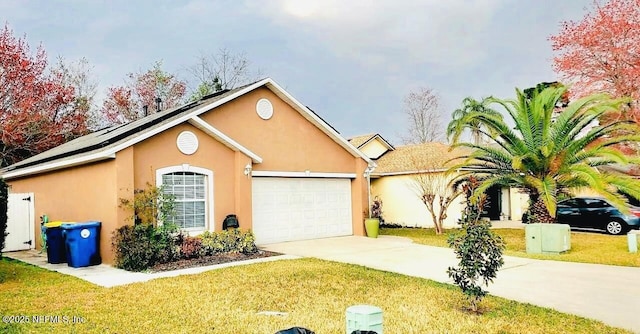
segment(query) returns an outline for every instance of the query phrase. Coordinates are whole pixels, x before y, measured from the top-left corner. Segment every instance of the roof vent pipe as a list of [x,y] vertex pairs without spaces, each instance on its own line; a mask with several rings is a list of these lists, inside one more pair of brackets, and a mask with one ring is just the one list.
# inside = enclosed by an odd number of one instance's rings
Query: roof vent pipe
[[160,97],[156,97],[155,99],[156,105],[156,112],[162,111],[161,110],[161,103],[162,101]]
[[142,107],[143,111],[143,116],[146,116],[144,117],[148,116],[148,105],[145,105]]

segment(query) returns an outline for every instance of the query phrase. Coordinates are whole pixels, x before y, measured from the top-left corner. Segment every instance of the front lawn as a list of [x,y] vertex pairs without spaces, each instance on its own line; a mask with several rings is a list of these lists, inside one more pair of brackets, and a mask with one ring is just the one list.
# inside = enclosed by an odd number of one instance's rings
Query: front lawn
[[[525,229],[491,229],[504,238],[506,245],[505,255],[537,259],[614,265],[640,267],[640,253],[629,253],[626,235],[615,236],[589,232],[571,232],[571,251],[561,254],[526,254]],[[436,235],[434,229],[430,228],[425,229],[413,228],[386,228],[381,230],[381,234],[408,237],[417,243],[441,247],[448,247],[446,242],[448,234],[455,230],[446,230],[444,235]]]
[[[15,261],[4,259],[0,263],[0,313],[4,316],[26,316],[32,323],[18,324],[0,323],[0,333],[58,332],[97,333],[274,333],[278,330],[294,326],[304,326],[320,334],[345,333],[345,308],[357,304],[371,304],[383,308],[385,333],[628,333],[606,326],[599,322],[546,309],[490,296],[481,305],[490,310],[481,316],[461,312],[461,294],[455,287],[427,280],[374,270],[363,267],[311,259],[286,260],[214,270],[202,274],[162,279],[112,288],[102,288],[72,277],[49,271]],[[33,316],[59,316],[58,320],[84,319],[83,323],[70,324],[54,323],[51,317],[47,323],[33,324]],[[257,315],[261,311],[287,312],[285,316]]]

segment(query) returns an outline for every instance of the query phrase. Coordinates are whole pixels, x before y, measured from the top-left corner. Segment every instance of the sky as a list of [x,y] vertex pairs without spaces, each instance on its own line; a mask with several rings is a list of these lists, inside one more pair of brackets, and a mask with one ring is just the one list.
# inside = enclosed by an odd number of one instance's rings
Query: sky
[[263,0],[204,0],[70,1],[0,0],[0,20],[9,25],[16,36],[25,36],[33,51],[39,44],[45,48],[52,64],[59,55],[72,62],[84,57],[89,61],[98,86],[98,101],[104,96],[107,87],[124,84],[126,73],[145,71],[160,59],[165,70],[188,82],[192,79],[187,69],[202,55],[214,54],[225,48],[250,60],[252,70],[259,71],[262,77],[270,77],[302,103],[308,106],[346,137],[370,133],[379,133],[393,144],[400,144],[399,139],[407,125],[402,113],[404,96],[421,87],[431,87],[440,97],[444,125],[465,97],[481,98],[489,96],[513,99],[516,87],[527,88],[540,82],[560,79],[552,68],[553,51],[547,37],[558,32],[563,21],[581,19],[590,7],[592,0]]

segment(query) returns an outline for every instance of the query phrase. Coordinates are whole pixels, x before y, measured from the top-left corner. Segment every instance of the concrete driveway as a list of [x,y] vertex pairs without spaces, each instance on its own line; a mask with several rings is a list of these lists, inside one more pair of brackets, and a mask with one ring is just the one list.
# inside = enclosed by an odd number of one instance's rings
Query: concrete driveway
[[[537,260],[505,256],[505,264],[499,272],[496,280],[488,289],[491,294],[509,299],[555,309],[564,312],[602,321],[612,326],[624,328],[640,334],[640,268]],[[376,269],[429,279],[446,283],[452,283],[446,273],[447,267],[456,265],[457,261],[451,249],[414,244],[407,238],[384,236],[377,239],[353,236],[322,239],[274,244],[263,247],[268,250],[296,256],[310,257],[365,266]]]

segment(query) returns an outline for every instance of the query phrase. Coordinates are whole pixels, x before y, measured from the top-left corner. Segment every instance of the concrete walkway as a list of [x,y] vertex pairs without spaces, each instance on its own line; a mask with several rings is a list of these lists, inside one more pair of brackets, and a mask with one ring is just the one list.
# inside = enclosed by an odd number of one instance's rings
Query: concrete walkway
[[[491,294],[509,299],[555,309],[559,311],[602,321],[612,326],[623,328],[640,333],[640,268],[537,260],[505,256],[505,264],[499,272],[496,280],[488,288]],[[351,236],[346,237],[310,240],[275,244],[266,246],[267,250],[298,256],[310,257],[365,266],[381,270],[453,284],[446,273],[447,267],[457,265],[457,261],[451,249],[413,244],[410,239],[388,236],[383,236],[377,239]]]
[[60,273],[73,276],[106,288],[134,283],[144,282],[159,278],[197,274],[208,271],[232,266],[245,265],[278,260],[299,258],[299,257],[288,255],[284,255],[253,259],[228,263],[169,271],[152,273],[140,272],[131,272],[113,267],[105,264],[80,268],[69,267],[66,263],[58,264],[48,264],[46,254],[42,254],[35,250],[23,251],[4,253],[4,256]]

